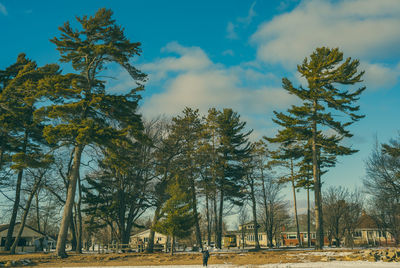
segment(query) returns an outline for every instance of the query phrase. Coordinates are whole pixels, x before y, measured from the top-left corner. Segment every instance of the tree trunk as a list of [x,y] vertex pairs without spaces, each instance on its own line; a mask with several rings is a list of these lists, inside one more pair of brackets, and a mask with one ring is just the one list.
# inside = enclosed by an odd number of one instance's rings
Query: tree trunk
[[265,217],[265,228],[267,235],[267,241],[268,239],[267,245],[268,247],[272,247],[273,245],[272,228],[270,228],[270,224],[269,224],[271,220],[269,216],[269,211],[268,207],[266,191],[264,178],[263,173],[263,169],[261,169],[262,188],[263,197],[263,201]]
[[74,160],[72,171],[69,179],[70,181],[68,187],[68,193],[66,202],[64,208],[63,216],[58,237],[56,249],[56,253],[58,257],[65,258],[69,255],[66,254],[65,248],[68,231],[68,228],[70,224],[74,202],[76,187],[77,182],[79,174],[80,164],[81,160],[81,156],[83,149],[84,145],[77,145],[75,148],[74,156]]
[[223,199],[224,197],[222,188],[221,186],[220,199],[220,204],[219,209],[218,222],[217,235],[217,239],[216,244],[219,249],[223,248],[222,247],[222,228],[223,210]]
[[41,232],[40,217],[39,200],[39,191],[36,191],[35,196],[36,207],[36,211],[37,227],[38,231]]
[[201,237],[201,233],[200,229],[199,220],[197,209],[197,204],[196,191],[195,186],[194,179],[192,176],[191,183],[191,189],[192,201],[193,211],[195,222],[195,228],[196,242],[198,246],[202,249],[203,249],[202,241]]
[[255,245],[255,249],[259,251],[260,247],[258,236],[258,227],[257,216],[256,203],[254,187],[254,183],[252,182],[250,183],[250,187],[251,193],[250,191],[252,203],[253,222],[254,227]]
[[76,226],[77,242],[76,253],[82,254],[82,228],[83,230],[82,223],[81,205],[82,195],[81,182],[79,174],[78,175],[78,182],[77,180],[78,186],[78,199],[76,205],[77,209],[76,210],[77,222]]
[[26,219],[29,213],[30,206],[33,198],[37,190],[40,183],[40,180],[36,182],[31,192],[27,201],[25,209],[20,225],[17,235],[12,245],[10,250],[10,254],[15,254],[16,248],[20,239],[21,236],[25,226]]
[[211,242],[211,229],[210,218],[209,201],[209,194],[210,193],[206,192],[206,212],[207,228],[207,245],[210,246]]
[[[21,183],[22,185],[23,168],[18,171],[16,188],[15,197],[12,214],[9,225],[6,238],[5,247],[5,251],[11,250],[10,249],[12,242],[12,237],[14,230],[15,223],[18,211],[20,201]],[[23,144],[22,153],[26,153],[28,138],[28,133],[29,132],[25,131]]]
[[213,211],[214,217],[214,243],[216,243],[218,235],[218,219],[217,202],[217,193],[215,190],[213,202],[213,207],[214,213]]
[[315,220],[316,234],[316,238],[315,249],[322,249],[324,244],[323,222],[322,215],[322,210],[321,195],[320,193],[321,189],[320,176],[319,172],[317,155],[318,153],[317,146],[316,141],[317,143],[317,129],[316,116],[317,102],[318,101],[314,100],[313,107],[313,114],[314,120],[312,124],[312,151],[313,173],[314,184],[315,204]]
[[75,216],[73,215],[72,214],[70,222],[71,234],[71,249],[72,251],[76,251],[77,245],[76,229],[76,225],[74,219]]
[[170,255],[173,256],[175,243],[175,237],[173,234],[171,237],[171,242]]
[[149,253],[153,253],[154,249],[154,242],[155,232],[153,229],[153,228],[157,223],[159,219],[161,209],[161,205],[158,205],[156,208],[153,219],[152,224],[152,226],[150,230],[149,239],[148,245],[146,251]]
[[307,243],[308,247],[311,247],[311,239],[310,224],[311,226],[310,219],[310,201],[309,190],[309,186],[307,186],[307,238],[308,236]]
[[242,239],[242,249],[246,248],[245,247],[245,234],[244,227],[242,224],[242,231],[241,235]]
[[299,225],[297,211],[297,207],[296,192],[294,178],[294,174],[293,159],[290,160],[291,170],[291,180],[293,196],[294,206],[295,221],[297,234],[298,242],[300,247],[304,246],[303,245],[302,240],[300,236]]
[[20,202],[20,196],[22,180],[23,173],[23,169],[20,169],[17,176],[17,181],[15,193],[15,198],[13,206],[12,214],[9,225],[6,238],[5,247],[5,251],[11,250],[10,249],[12,242],[12,237],[14,230],[14,228],[18,211],[18,209]]

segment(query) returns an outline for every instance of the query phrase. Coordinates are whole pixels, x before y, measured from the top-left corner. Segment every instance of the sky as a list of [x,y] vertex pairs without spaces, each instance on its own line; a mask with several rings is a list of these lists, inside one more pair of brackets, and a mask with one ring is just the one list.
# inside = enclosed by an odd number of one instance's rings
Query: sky
[[[284,111],[291,105],[299,102],[295,97],[287,94],[281,87],[282,78],[287,76],[297,87],[305,82],[296,72],[296,66],[316,48],[322,46],[339,47],[345,56],[360,60],[360,70],[365,70],[364,81],[353,88],[364,86],[368,87],[358,103],[366,117],[350,127],[354,137],[344,142],[360,152],[340,158],[338,164],[323,177],[324,186],[346,186],[352,189],[362,186],[362,180],[365,176],[365,162],[374,146],[376,136],[382,143],[398,136],[400,111],[400,0],[347,0],[343,1],[299,0],[217,0],[188,1],[184,0],[110,1],[103,0],[89,1],[56,1],[0,0],[0,70],[14,63],[19,52],[24,52],[40,65],[57,62],[60,56],[49,39],[60,35],[58,27],[67,21],[74,22],[75,16],[92,15],[101,7],[112,8],[117,23],[123,26],[127,37],[133,42],[141,42],[142,55],[132,60],[134,65],[149,75],[141,104],[141,110],[145,118],[149,119],[162,114],[169,116],[178,115],[185,106],[197,108],[204,114],[210,107],[232,108],[239,113],[249,129],[253,129],[252,140],[274,135],[277,129],[271,120],[273,110]],[[108,85],[112,92],[125,92],[135,84],[122,69],[112,68],[108,72],[117,79]],[[67,71],[69,66],[62,66]]]

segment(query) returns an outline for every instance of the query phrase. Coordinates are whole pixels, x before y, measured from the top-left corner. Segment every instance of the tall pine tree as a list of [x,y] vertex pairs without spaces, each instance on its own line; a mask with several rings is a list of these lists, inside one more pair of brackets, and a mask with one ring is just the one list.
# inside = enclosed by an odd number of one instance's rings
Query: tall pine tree
[[[76,187],[79,174],[82,153],[85,147],[90,144],[104,144],[120,136],[125,136],[129,133],[136,137],[142,130],[141,118],[137,113],[137,107],[139,99],[138,90],[144,89],[140,82],[144,81],[146,76],[130,64],[130,59],[141,54],[140,43],[130,42],[125,36],[123,30],[112,18],[113,11],[102,8],[93,16],[76,17],[81,29],[73,29],[67,21],[60,29],[62,35],[51,40],[56,46],[61,55],[61,62],[71,63],[76,73],[63,76],[46,81],[42,86],[54,103],[42,109],[41,114],[50,120],[44,130],[44,134],[49,142],[64,144],[71,144],[74,148],[73,164],[69,179],[68,193],[65,205],[58,238],[56,252],[59,257],[67,257],[65,250],[66,239],[74,202]],[[100,73],[111,63],[116,63],[126,70],[139,85],[126,94],[111,94],[106,91],[106,83],[100,79]]]
[[27,59],[24,54],[18,56],[17,63],[6,70],[11,71],[9,78],[10,80],[5,83],[0,95],[0,103],[3,103],[4,112],[1,116],[1,124],[7,131],[4,137],[8,144],[4,140],[3,149],[7,149],[10,156],[11,169],[15,171],[17,178],[15,186],[15,195],[13,207],[5,245],[5,249],[9,251],[12,241],[12,235],[20,201],[21,188],[24,171],[28,168],[37,168],[45,166],[49,163],[50,159],[43,151],[44,147],[46,143],[42,135],[43,125],[37,120],[33,116],[40,101],[40,95],[39,85],[44,78],[56,76],[59,72],[57,65],[47,65],[42,67],[38,67],[35,62]]
[[[365,116],[357,114],[360,107],[354,104],[358,99],[360,95],[365,89],[365,86],[352,91],[349,86],[360,82],[364,72],[358,72],[359,61],[348,58],[343,61],[343,53],[337,48],[332,49],[324,47],[315,50],[309,58],[305,58],[302,64],[297,67],[299,74],[307,80],[307,88],[300,87],[296,88],[287,78],[283,78],[283,88],[291,94],[295,95],[301,99],[303,103],[301,106],[292,106],[289,112],[297,119],[302,120],[306,130],[310,132],[310,142],[312,150],[312,159],[315,200],[315,211],[317,239],[316,240],[316,248],[320,249],[323,247],[324,239],[321,197],[321,184],[319,164],[318,158],[320,150],[326,150],[339,155],[351,154],[357,151],[347,147],[339,145],[340,141],[344,138],[348,138],[353,137],[347,127]],[[337,118],[333,111],[337,112],[341,112],[348,116],[349,120],[346,123],[342,121],[343,117]],[[331,135],[320,135],[320,131],[328,129],[334,130],[335,134]],[[343,90],[336,87],[340,85],[344,86]]]

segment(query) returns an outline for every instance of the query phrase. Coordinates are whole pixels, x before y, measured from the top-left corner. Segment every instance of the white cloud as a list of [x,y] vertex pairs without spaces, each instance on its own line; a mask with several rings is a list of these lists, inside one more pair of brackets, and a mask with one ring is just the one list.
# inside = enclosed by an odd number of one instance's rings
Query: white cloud
[[[156,93],[146,99],[142,107],[143,114],[147,117],[156,116],[161,113],[168,115],[175,115],[180,113],[185,106],[199,108],[201,112],[205,113],[211,107],[223,108],[228,107],[232,108],[240,114],[247,118],[251,118],[255,116],[259,116],[264,118],[266,124],[269,122],[268,117],[274,109],[285,107],[295,102],[295,98],[287,93],[279,87],[269,86],[265,86],[276,84],[277,79],[273,74],[259,72],[256,68],[247,65],[241,66],[226,67],[217,63],[211,62],[206,54],[200,48],[196,48],[198,62],[209,62],[201,68],[194,64],[190,65],[184,64],[185,68],[177,68],[175,64],[165,64],[167,58],[161,58],[154,62],[145,65],[150,76],[162,77],[159,73],[168,74],[164,75],[160,82],[165,87],[162,92]],[[181,54],[173,60],[176,62],[181,62],[192,53],[193,48],[182,48]],[[254,124],[248,123],[251,128],[263,128],[253,120]],[[150,85],[146,90],[151,90]],[[181,46],[176,43],[175,46]]]
[[393,68],[380,64],[362,63],[360,69],[365,70],[364,80],[364,84],[366,84],[368,90],[372,90],[387,89],[397,84],[398,80],[400,76],[400,67]]
[[207,55],[205,54],[203,50],[198,47],[184,47],[176,42],[171,42],[161,49],[162,52],[173,53],[179,56],[173,56],[167,57],[160,59],[155,62],[141,65],[140,67],[144,72],[151,71],[149,78],[150,82],[155,82],[166,77],[169,72],[178,72],[188,70],[201,70],[206,68],[210,66],[211,62]]
[[342,0],[337,2],[314,0],[304,1],[291,11],[277,16],[270,21],[261,24],[250,40],[257,46],[257,58],[262,61],[272,63],[278,63],[291,69],[312,52],[317,46],[340,47],[346,56],[350,56],[370,61],[377,61],[389,58],[398,58],[400,54],[399,46],[400,42],[400,0],[386,0],[382,1],[370,0]]
[[8,13],[6,7],[2,4],[0,2],[0,14],[2,14],[6,16],[8,15]]
[[245,17],[241,17],[237,19],[238,22],[243,24],[248,25],[252,22],[253,19],[257,14],[254,9],[256,2],[253,2],[248,12],[248,15]]
[[227,29],[226,28],[227,33],[226,37],[229,39],[238,39],[238,36],[236,32],[235,31],[236,26],[231,22],[228,22]]
[[253,2],[249,9],[248,14],[246,17],[240,17],[236,19],[236,23],[230,22],[228,22],[226,30],[227,34],[226,37],[229,39],[238,39],[239,37],[236,31],[238,27],[246,27],[251,23],[253,19],[257,14],[254,9],[256,2]]

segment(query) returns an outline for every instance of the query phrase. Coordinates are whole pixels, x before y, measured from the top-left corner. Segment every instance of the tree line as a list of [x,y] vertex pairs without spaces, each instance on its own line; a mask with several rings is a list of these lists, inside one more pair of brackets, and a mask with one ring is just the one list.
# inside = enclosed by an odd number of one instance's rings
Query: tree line
[[[21,52],[16,62],[0,72],[0,164],[2,193],[13,205],[10,211],[9,226],[5,248],[14,253],[26,221],[34,223],[38,230],[49,231],[57,216],[57,207],[62,207],[60,226],[50,231],[57,235],[57,256],[67,257],[65,249],[69,230],[74,250],[82,252],[83,236],[94,236],[104,231],[123,244],[128,244],[133,228],[144,228],[142,216],[152,210],[152,219],[147,225],[151,230],[147,251],[153,252],[155,231],[167,234],[174,240],[194,233],[195,244],[201,247],[205,239],[209,245],[212,240],[221,248],[224,229],[224,217],[246,204],[250,206],[255,235],[256,248],[260,248],[257,233],[261,222],[268,236],[270,246],[289,215],[281,194],[283,183],[291,183],[294,203],[294,221],[299,234],[299,222],[297,213],[296,192],[301,187],[307,191],[308,203],[307,213],[308,231],[312,223],[310,191],[314,192],[314,217],[317,234],[316,248],[322,248],[324,239],[324,201],[321,176],[336,164],[337,156],[354,154],[357,150],[343,145],[342,140],[352,138],[348,126],[363,118],[356,103],[365,87],[353,89],[352,86],[361,82],[364,72],[358,72],[359,61],[344,57],[340,49],[318,48],[298,66],[298,71],[307,82],[306,87],[296,87],[286,77],[282,81],[284,90],[298,97],[300,105],[293,105],[285,112],[274,111],[274,121],[280,128],[275,137],[264,137],[255,143],[249,140],[251,133],[238,113],[229,108],[220,109],[210,108],[206,115],[201,115],[198,110],[188,107],[171,119],[159,118],[145,121],[137,110],[147,76],[132,64],[132,59],[141,55],[141,43],[129,41],[122,28],[113,19],[111,10],[101,9],[93,16],[77,17],[77,29],[67,22],[59,28],[60,36],[51,39],[60,54],[60,62],[70,66],[73,71],[67,74],[56,63],[40,66]],[[377,202],[384,196],[377,187],[393,199],[393,209],[381,216],[382,224],[389,228],[389,224],[398,220],[398,201],[392,194],[397,193],[398,167],[398,144],[394,141],[375,152],[367,164],[368,178],[365,183]],[[123,93],[109,92],[109,84],[104,74],[105,69],[117,64],[128,73],[137,86]],[[390,162],[392,177],[380,175],[377,165]],[[22,213],[19,234],[13,242],[12,236],[19,212]],[[337,240],[342,232],[326,224],[328,233]],[[26,201],[21,199],[21,193],[27,193]],[[4,189],[13,189],[11,197]],[[352,232],[351,227],[346,227],[348,234]],[[36,210],[30,216],[31,206]],[[375,209],[382,213],[383,206]]]

